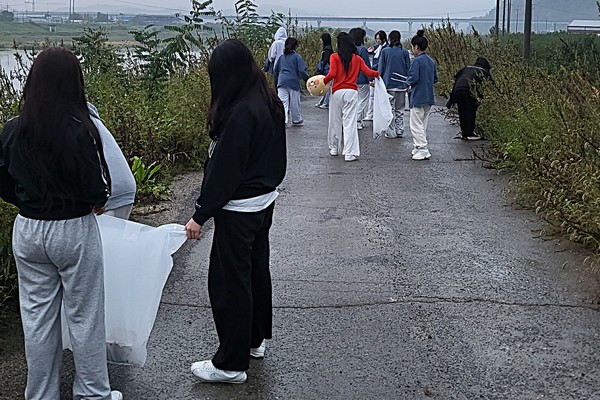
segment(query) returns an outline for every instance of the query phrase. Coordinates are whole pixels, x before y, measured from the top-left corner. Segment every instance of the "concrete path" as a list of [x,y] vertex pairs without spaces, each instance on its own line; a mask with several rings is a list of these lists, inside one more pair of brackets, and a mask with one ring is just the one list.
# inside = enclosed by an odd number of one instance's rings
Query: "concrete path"
[[[600,399],[600,313],[595,299],[600,289],[583,264],[586,253],[562,239],[539,237],[545,226],[534,213],[512,207],[503,194],[509,179],[472,161],[472,148],[483,144],[452,139],[458,128],[445,122],[441,115],[433,114],[430,129],[432,160],[419,162],[410,160],[411,138],[372,140],[370,125],[360,133],[362,154],[359,161],[349,163],[329,155],[326,143],[327,112],[314,108],[315,98],[303,99],[305,126],[289,129],[289,169],[278,199],[272,237],[272,272],[274,284],[274,339],[269,341],[265,360],[251,362],[248,381],[242,385],[216,385],[198,383],[188,370],[192,362],[211,357],[217,344],[206,287],[208,259],[212,230],[208,225],[203,241],[187,243],[177,254],[148,347],[149,355],[145,368],[110,366],[112,387],[122,390],[126,400],[245,399]],[[186,223],[199,187],[198,182],[177,199],[184,206],[174,220]],[[63,385],[65,395],[69,394],[69,372]]]
[[[206,286],[211,230],[206,231],[204,241],[189,244],[178,254],[148,348],[150,357],[144,369],[113,367],[110,375],[114,387],[122,389],[127,399],[489,399],[600,399],[600,314],[594,300],[598,287],[583,266],[584,253],[560,239],[541,240],[538,233],[545,227],[532,212],[514,209],[503,195],[508,179],[470,160],[473,148],[482,144],[452,139],[458,128],[447,123],[439,113],[431,116],[430,136],[432,160],[419,162],[410,160],[411,136],[398,140],[372,139],[370,124],[360,133],[362,154],[358,162],[344,162],[342,157],[329,157],[326,142],[327,112],[314,108],[315,98],[303,99],[305,126],[288,129],[289,169],[278,199],[272,237],[272,267],[275,313],[274,339],[269,341],[265,360],[251,362],[247,384],[226,386],[197,383],[189,372],[191,362],[212,356],[217,340],[213,325]],[[190,211],[180,218],[185,222]]]

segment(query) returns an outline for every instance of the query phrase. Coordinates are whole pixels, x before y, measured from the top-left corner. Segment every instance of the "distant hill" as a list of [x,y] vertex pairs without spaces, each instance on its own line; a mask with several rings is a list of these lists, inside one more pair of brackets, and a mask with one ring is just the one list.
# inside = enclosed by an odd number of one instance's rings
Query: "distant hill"
[[[533,19],[541,21],[545,20],[554,21],[569,21],[577,19],[582,19],[595,20],[599,19],[598,8],[596,4],[596,0],[535,0],[533,8]],[[518,13],[520,19],[522,20],[524,15],[524,1],[518,1],[512,0],[511,18],[515,19]],[[495,18],[495,7],[483,18]],[[502,8],[500,12],[502,16]]]

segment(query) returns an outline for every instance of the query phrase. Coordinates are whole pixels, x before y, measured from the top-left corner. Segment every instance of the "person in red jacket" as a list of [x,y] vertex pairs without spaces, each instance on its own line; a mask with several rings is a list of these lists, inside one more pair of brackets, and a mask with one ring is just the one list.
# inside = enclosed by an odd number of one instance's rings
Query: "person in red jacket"
[[355,161],[360,155],[357,121],[358,95],[358,87],[356,83],[359,72],[362,72],[369,77],[375,78],[379,76],[378,72],[370,69],[356,53],[356,48],[352,39],[348,33],[342,32],[337,36],[337,53],[332,54],[330,60],[330,71],[324,79],[326,84],[333,80],[332,94],[330,102],[329,115],[328,142],[330,155],[337,156],[340,152],[342,141],[344,146],[341,152],[345,157],[345,161]]

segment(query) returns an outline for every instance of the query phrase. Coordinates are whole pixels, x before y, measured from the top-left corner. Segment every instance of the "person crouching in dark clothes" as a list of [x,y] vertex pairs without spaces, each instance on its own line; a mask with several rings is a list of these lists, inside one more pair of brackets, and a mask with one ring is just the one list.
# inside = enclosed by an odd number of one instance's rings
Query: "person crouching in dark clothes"
[[447,104],[449,109],[453,104],[457,104],[461,131],[461,139],[466,140],[480,140],[482,137],[474,132],[476,120],[476,114],[480,99],[483,97],[481,90],[481,85],[485,79],[492,79],[490,72],[490,65],[487,59],[483,57],[478,57],[474,65],[466,67],[457,72],[453,89]]

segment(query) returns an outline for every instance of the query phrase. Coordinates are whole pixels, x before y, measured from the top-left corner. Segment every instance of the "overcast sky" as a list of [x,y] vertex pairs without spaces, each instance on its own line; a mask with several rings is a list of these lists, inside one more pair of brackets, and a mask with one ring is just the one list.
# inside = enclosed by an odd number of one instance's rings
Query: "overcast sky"
[[[495,0],[378,0],[371,1],[364,0],[256,0],[256,4],[304,10],[308,11],[315,15],[356,16],[364,16],[433,17],[446,16],[465,17],[480,16],[485,14],[495,6]],[[96,5],[102,10],[103,6],[108,6],[112,9],[121,5],[125,7],[132,6],[146,6],[149,12],[170,14],[180,10],[190,10],[190,0],[75,0],[76,8]],[[37,10],[48,9],[68,8],[69,0],[35,0]],[[214,9],[233,9],[235,0],[213,0]],[[0,0],[1,4],[9,4],[16,9],[25,9],[25,0]],[[29,4],[31,0],[27,0]],[[411,7],[414,3],[415,7]]]

